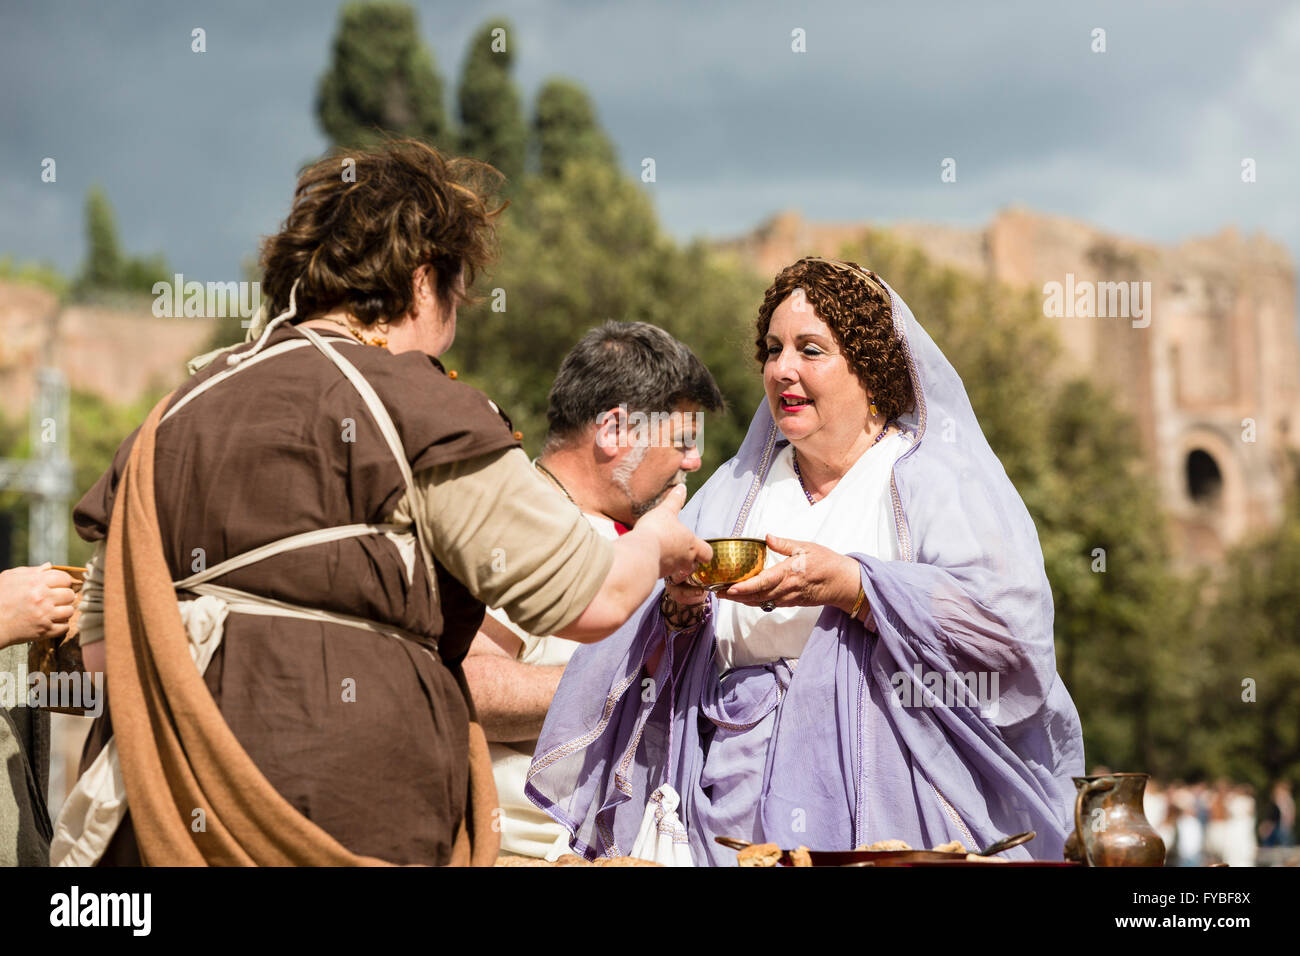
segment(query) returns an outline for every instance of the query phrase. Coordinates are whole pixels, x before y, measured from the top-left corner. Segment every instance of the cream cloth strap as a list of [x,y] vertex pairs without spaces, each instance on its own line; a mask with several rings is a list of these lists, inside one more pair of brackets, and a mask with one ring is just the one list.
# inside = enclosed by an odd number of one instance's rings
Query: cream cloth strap
[[326,623],[332,623],[359,628],[378,634],[410,642],[431,653],[437,649],[437,641],[432,638],[417,636],[400,628],[382,624],[366,618],[344,614],[273,599],[232,588],[211,584],[198,584],[187,588],[195,593],[220,600],[230,612],[250,615],[284,617]]
[[[179,590],[196,590],[196,586],[236,570],[281,553],[323,543],[371,534],[380,534],[389,538],[401,551],[403,547],[402,539],[412,537],[407,527],[396,524],[354,524],[310,531],[276,540],[227,559],[202,571],[172,583]],[[82,614],[84,634],[88,625],[94,630],[96,640],[102,639],[102,541],[88,564],[88,569],[79,607]],[[350,623],[340,615],[339,623]],[[248,603],[246,599],[241,598],[241,603]]]
[[298,330],[343,372],[361,396],[379,427],[400,468],[405,484],[409,490],[413,485],[412,472],[399,436],[386,408],[373,387],[353,364],[349,361],[330,343],[308,326],[299,326]]
[[403,533],[408,529],[398,524],[367,524],[359,523],[309,531],[279,539],[241,553],[183,579],[173,582],[177,589],[193,590],[195,585],[204,583],[267,558],[289,551],[324,543],[371,534]]
[[[414,478],[397,430],[385,406],[373,387],[356,368],[323,337],[307,326],[298,326],[305,339],[282,342],[263,351],[254,350],[238,356],[240,362],[212,376],[175,403],[162,417],[163,422],[195,398],[240,372],[279,355],[312,345],[335,364],[357,391],[380,430],[397,464],[409,497],[415,490]],[[282,539],[234,557],[176,583],[178,588],[209,580],[272,555],[294,548],[341,539],[357,534],[377,533],[387,535],[402,553],[402,538],[413,531],[416,548],[425,567],[430,589],[436,589],[436,576],[431,558],[431,550],[418,521],[405,526],[393,524],[351,525],[328,529],[319,529]]]
[[179,399],[163,414],[162,421],[164,422],[195,398],[236,374],[242,369],[252,367],[264,361],[294,350],[305,347],[311,343],[301,340],[291,340],[277,345],[258,353],[250,360],[213,375]]
[[[390,415],[376,391],[355,366],[349,361],[331,344],[310,328],[302,326],[296,328],[338,367],[359,393],[388,444],[401,473],[408,494],[414,498],[416,487],[412,471],[399,435]],[[419,522],[415,522],[416,540],[418,550],[428,576],[428,585],[431,589],[436,587],[436,575],[431,557],[432,549]]]
[[[239,363],[212,376],[173,405],[163,416],[164,421],[194,398],[246,368],[252,367],[270,358],[311,344],[334,363],[358,392],[388,445],[401,474],[408,496],[413,498],[416,488],[413,474],[398,432],[386,407],[373,387],[353,364],[327,340],[309,327],[300,325],[295,328],[305,339],[280,343],[263,351],[254,350],[230,357],[240,359]],[[389,525],[372,527],[385,529],[377,533],[408,534],[413,526],[416,549],[425,568],[430,590],[436,589],[436,575],[432,559],[432,548],[420,523],[413,521],[409,528]],[[204,581],[240,566],[230,563],[240,560],[240,555],[223,562],[225,570],[207,569]],[[321,532],[308,532],[295,538],[322,533],[332,533],[340,529],[326,529]],[[322,537],[306,543],[335,540],[329,537]],[[259,553],[258,559],[278,552]],[[360,345],[349,340],[341,340],[348,344]]]

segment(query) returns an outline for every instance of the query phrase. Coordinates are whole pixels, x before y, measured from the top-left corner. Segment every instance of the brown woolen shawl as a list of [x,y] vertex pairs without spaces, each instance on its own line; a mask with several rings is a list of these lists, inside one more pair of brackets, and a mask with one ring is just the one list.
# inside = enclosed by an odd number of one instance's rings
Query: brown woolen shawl
[[[147,865],[178,866],[226,865],[317,866],[389,865],[382,860],[355,855],[293,807],[263,776],[227,725],[193,661],[162,544],[154,493],[154,435],[172,395],[167,395],[153,408],[137,436],[118,489],[107,535],[103,602],[107,677],[114,733],[140,855]],[[491,866],[499,853],[499,835],[491,825],[498,802],[485,735],[477,722],[469,723],[469,784],[466,812],[458,828],[449,865]],[[204,826],[196,825],[200,808]]]

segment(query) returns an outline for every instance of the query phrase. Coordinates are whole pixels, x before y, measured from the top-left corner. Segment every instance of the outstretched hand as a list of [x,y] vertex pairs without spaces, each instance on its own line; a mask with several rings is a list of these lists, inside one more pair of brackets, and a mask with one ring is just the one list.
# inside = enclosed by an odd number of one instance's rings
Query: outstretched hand
[[686,488],[680,484],[673,487],[662,501],[638,520],[635,527],[636,532],[653,534],[659,543],[659,578],[689,575],[698,564],[708,561],[713,555],[709,545],[680,522],[679,514],[686,500]]
[[77,603],[71,576],[47,563],[37,567],[19,567],[0,572],[0,648],[16,643],[64,636],[67,632]]
[[769,549],[787,558],[755,576],[719,592],[717,596],[750,606],[769,604],[779,607],[834,606],[849,613],[857,600],[860,583],[860,566],[856,560],[815,543],[766,535],[766,542]]

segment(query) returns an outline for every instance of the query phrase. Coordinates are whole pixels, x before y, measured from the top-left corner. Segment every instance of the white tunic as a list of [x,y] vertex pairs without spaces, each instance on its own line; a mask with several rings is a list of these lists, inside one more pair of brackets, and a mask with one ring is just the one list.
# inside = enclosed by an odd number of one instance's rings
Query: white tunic
[[[501,853],[552,859],[569,852],[568,831],[529,801],[523,792],[526,776],[534,755],[537,740],[520,742],[489,742],[489,749],[501,812],[499,820]],[[522,642],[517,659],[524,664],[548,666],[566,665],[580,644],[553,635],[543,636],[532,635],[518,628],[501,609],[488,608],[486,612],[514,633]],[[600,535],[609,540],[617,540],[618,534],[614,522],[605,516],[583,512],[585,516]]]
[[[859,553],[886,560],[900,558],[889,483],[894,462],[912,444],[912,434],[898,431],[887,436],[863,453],[827,496],[810,504],[793,467],[793,445],[786,445],[775,458],[747,518],[741,536],[761,538],[768,534],[800,541],[812,541],[842,554]],[[743,666],[799,657],[824,607],[779,607],[770,612],[723,599],[718,602],[715,626],[717,645],[715,660],[719,673]],[[766,568],[788,558],[768,549]]]

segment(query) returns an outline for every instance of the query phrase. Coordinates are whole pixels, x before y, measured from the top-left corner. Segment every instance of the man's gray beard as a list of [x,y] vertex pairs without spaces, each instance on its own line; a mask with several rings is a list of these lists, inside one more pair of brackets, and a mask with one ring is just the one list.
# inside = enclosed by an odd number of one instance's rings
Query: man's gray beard
[[634,499],[630,486],[631,479],[643,461],[648,449],[645,444],[636,444],[615,468],[612,474],[612,482],[620,489],[631,504],[633,514],[638,518],[650,508],[648,507],[641,511],[642,505]]
[[685,473],[679,471],[672,482],[653,499],[645,502],[638,502],[633,496],[630,485],[631,480],[642,463],[648,450],[648,445],[637,444],[630,452],[616,467],[611,476],[614,483],[623,493],[630,503],[633,516],[639,518],[659,504],[674,485],[683,481]]

